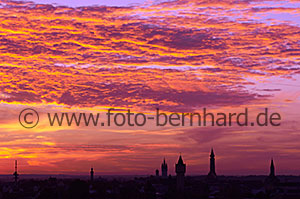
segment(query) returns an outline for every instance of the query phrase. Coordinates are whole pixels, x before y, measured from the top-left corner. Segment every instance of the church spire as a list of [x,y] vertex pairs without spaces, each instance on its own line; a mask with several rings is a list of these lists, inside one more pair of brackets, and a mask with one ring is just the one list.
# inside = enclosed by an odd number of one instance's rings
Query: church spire
[[207,177],[210,179],[214,179],[216,178],[215,165],[215,155],[212,147],[210,157],[210,170]]
[[15,172],[13,173],[14,177],[15,183],[17,183],[19,174],[18,175],[17,166],[17,160],[15,160]]
[[271,162],[270,168],[270,172],[269,176],[274,177],[275,177],[275,169],[273,159],[272,157]]
[[177,189],[180,193],[181,192],[184,190],[184,178],[186,170],[186,163],[185,165],[182,159],[181,154],[180,155],[178,161],[179,162],[175,165],[175,169],[177,176]]
[[178,160],[178,164],[183,164],[183,162],[181,154],[180,155]]
[[280,181],[275,175],[275,168],[273,158],[271,160],[270,168],[270,172],[269,176],[265,179],[265,188],[267,192],[273,192],[274,190],[280,182]]
[[165,159],[165,157],[161,166],[161,169],[162,177],[167,177],[168,173],[168,167],[166,163]]

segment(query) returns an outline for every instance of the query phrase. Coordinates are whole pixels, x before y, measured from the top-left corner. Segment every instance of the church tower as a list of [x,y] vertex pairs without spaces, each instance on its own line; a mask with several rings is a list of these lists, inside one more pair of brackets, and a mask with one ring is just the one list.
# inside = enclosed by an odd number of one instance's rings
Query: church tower
[[273,158],[271,159],[270,172],[269,176],[271,177],[275,177],[275,170]]
[[269,175],[266,180],[267,182],[271,183],[275,183],[279,182],[279,179],[276,177],[275,172],[275,168],[273,158],[271,160],[270,171]]
[[270,193],[274,191],[277,187],[280,181],[279,180],[276,176],[275,173],[275,168],[273,159],[271,159],[270,171],[269,175],[265,180],[265,189],[267,193]]
[[168,176],[168,167],[165,161],[165,157],[161,166],[161,169],[162,177],[166,177],[165,178]]
[[14,177],[14,180],[16,184],[17,184],[19,173],[18,175],[17,168],[17,160],[15,160],[15,172],[13,173]]
[[210,157],[210,170],[207,177],[209,180],[213,180],[216,179],[217,176],[215,170],[215,155],[212,147]]
[[178,160],[178,163],[177,163],[175,168],[177,176],[177,190],[181,192],[184,191],[184,178],[186,170],[186,163],[185,165],[182,159],[181,154]]
[[90,181],[93,182],[94,178],[94,172],[93,168],[91,168],[90,173]]

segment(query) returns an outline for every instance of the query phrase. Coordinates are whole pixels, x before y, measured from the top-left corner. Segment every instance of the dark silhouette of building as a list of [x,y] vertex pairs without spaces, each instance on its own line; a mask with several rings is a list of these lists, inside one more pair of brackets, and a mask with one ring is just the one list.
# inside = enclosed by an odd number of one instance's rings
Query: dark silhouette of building
[[215,180],[217,177],[215,170],[215,155],[212,147],[210,157],[210,170],[207,176],[207,179],[210,180]]
[[275,173],[275,168],[273,158],[271,159],[270,172],[270,173],[268,177],[265,180],[265,188],[267,192],[273,192],[277,187],[280,181],[279,180],[276,176]]
[[275,177],[275,170],[273,158],[271,159],[270,172],[269,176],[271,177]]
[[185,165],[183,161],[181,156],[180,154],[178,161],[178,162],[175,167],[176,172],[177,176],[177,190],[181,192],[184,190],[184,178],[186,170],[186,163]]
[[15,184],[16,183],[17,183],[19,175],[17,171],[17,160],[15,160],[15,172],[13,173],[14,177]]
[[74,179],[70,184],[68,190],[68,197],[64,197],[66,198],[71,199],[88,199],[89,197],[89,187],[87,182],[79,179]]
[[155,172],[157,178],[158,176],[159,178],[159,170],[157,168]]
[[162,177],[166,177],[165,178],[168,176],[168,167],[165,161],[165,157],[161,166],[161,169]]
[[93,168],[91,168],[90,173],[90,180],[93,181],[94,179],[94,172]]
[[[15,171],[14,175],[18,181],[17,184],[0,179],[0,198],[11,199],[23,199],[27,198],[46,199],[94,199],[98,198],[107,199],[165,199],[206,199],[210,198],[219,199],[300,199],[300,176],[276,176],[275,171],[275,166],[273,158],[270,163],[270,172],[267,177],[262,175],[240,176],[217,176],[217,181],[208,181],[206,177],[210,175],[202,176],[189,176],[185,177],[186,167],[180,154],[178,161],[175,165],[175,169],[177,174],[177,179],[171,176],[167,179],[160,177],[148,176],[144,177],[133,176],[123,177],[113,176],[98,178],[92,182],[84,176],[80,176],[66,177],[59,175],[58,178],[51,177],[47,180],[42,177],[34,176],[34,179],[22,180],[18,179],[17,162],[15,160]],[[212,148],[210,155],[210,174],[215,177],[215,156]],[[94,177],[94,169],[90,168],[91,181]],[[157,168],[156,176],[160,173]],[[165,165],[165,159],[162,164]],[[176,179],[177,181],[177,190],[176,187]]]

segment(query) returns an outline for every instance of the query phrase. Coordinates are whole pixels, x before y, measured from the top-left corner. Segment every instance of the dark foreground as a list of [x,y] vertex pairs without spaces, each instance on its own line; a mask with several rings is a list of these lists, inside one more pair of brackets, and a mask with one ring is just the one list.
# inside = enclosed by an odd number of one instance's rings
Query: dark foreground
[[170,177],[165,178],[150,176],[152,177],[124,178],[95,178],[93,181],[81,179],[62,179],[58,178],[38,179],[20,179],[17,183],[13,182],[6,182],[2,181],[0,184],[0,198],[9,199],[95,199],[97,198],[110,199],[174,199],[178,198],[191,199],[257,199],[300,199],[300,177],[294,176],[278,176],[279,182],[270,182],[266,181],[266,176],[229,177],[220,176],[216,179],[212,180],[208,180],[205,176],[185,177],[184,184],[184,191],[178,191],[176,187],[176,177]]

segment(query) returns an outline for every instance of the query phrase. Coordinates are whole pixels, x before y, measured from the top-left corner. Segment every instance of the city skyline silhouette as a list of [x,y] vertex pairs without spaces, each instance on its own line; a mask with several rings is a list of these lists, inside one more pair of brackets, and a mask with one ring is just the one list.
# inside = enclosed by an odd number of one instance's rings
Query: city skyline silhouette
[[[208,180],[214,180],[217,178],[216,165],[216,160],[214,150],[212,147],[211,150],[209,157],[209,167],[207,177]],[[160,172],[158,168],[155,171],[155,176],[158,176],[166,178],[172,174],[169,173],[168,166],[168,162],[165,156],[162,163],[161,164]],[[175,172],[175,176],[177,172],[185,174],[186,172],[186,167],[188,167],[188,164],[184,163],[183,160],[181,153],[180,152],[177,162],[174,163]],[[273,156],[270,160],[270,168],[269,175],[267,175],[271,178],[275,178],[275,166]],[[13,174],[15,181],[17,181],[20,175],[17,168],[17,160],[15,160],[15,170]],[[93,182],[95,170],[94,172],[94,167],[90,167],[90,180]],[[181,166],[177,169],[177,165],[182,165],[182,169]],[[191,175],[193,176],[197,176],[197,174],[195,174]],[[126,173],[122,174],[126,176]],[[134,173],[130,175],[134,176]],[[199,175],[204,175],[202,174],[198,174]],[[29,175],[31,174],[27,174],[25,175]],[[244,175],[247,176],[247,174]],[[148,174],[143,174],[146,175]],[[296,173],[295,176],[297,175]],[[227,175],[222,175],[225,176]],[[231,176],[233,175],[228,175]]]

